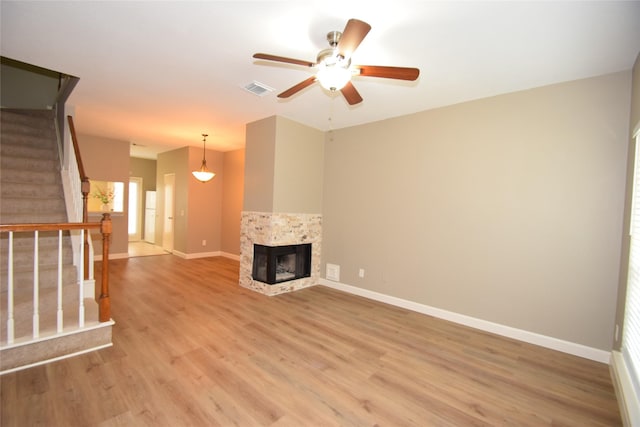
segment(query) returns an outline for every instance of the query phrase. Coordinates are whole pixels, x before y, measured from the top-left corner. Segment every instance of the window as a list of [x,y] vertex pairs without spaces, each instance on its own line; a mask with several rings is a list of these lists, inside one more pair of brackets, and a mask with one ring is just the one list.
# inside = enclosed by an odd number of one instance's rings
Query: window
[[88,212],[123,212],[124,208],[124,183],[120,182],[100,181],[90,180],[90,191],[88,199]]

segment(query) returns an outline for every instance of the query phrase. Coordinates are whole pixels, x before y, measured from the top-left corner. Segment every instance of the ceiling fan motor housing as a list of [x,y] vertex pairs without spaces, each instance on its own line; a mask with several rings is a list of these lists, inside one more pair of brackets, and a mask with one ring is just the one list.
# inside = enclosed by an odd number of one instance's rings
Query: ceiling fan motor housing
[[327,34],[326,38],[332,48],[337,46],[342,35],[342,32],[338,31],[332,31]]

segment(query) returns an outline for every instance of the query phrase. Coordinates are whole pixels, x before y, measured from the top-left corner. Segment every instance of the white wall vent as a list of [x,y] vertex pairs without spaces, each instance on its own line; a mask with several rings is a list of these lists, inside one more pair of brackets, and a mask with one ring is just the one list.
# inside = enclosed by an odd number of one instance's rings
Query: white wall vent
[[258,81],[254,81],[242,87],[245,89],[245,90],[258,96],[263,96],[273,91],[274,91],[274,89],[262,83],[256,82]]
[[339,282],[340,280],[340,266],[338,265],[327,263],[326,266],[326,271],[325,275],[327,280],[329,280]]

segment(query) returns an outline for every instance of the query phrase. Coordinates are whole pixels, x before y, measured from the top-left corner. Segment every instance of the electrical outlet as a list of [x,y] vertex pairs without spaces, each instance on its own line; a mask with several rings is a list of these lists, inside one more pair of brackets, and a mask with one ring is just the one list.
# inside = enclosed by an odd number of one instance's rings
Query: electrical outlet
[[617,323],[615,326],[615,341],[617,342],[619,338],[619,326]]
[[202,240],[202,246],[206,246],[206,240]]
[[361,268],[360,267],[358,275],[360,279],[361,278],[364,278],[365,274],[365,270]]

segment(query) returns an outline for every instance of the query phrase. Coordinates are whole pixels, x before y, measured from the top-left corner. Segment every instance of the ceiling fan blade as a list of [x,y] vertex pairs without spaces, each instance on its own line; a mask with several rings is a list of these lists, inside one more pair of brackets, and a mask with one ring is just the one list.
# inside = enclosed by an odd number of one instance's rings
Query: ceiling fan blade
[[287,98],[293,95],[312,84],[316,81],[316,78],[317,77],[313,76],[297,84],[281,93],[276,96],[279,98]]
[[287,63],[304,66],[311,67],[315,66],[317,64],[307,61],[301,60],[274,55],[262,53],[257,53],[253,55],[253,58],[260,59]]
[[363,99],[353,84],[349,81],[341,90],[342,94],[350,105],[354,105],[359,103],[363,101]]
[[347,23],[337,46],[339,54],[346,58],[350,58],[353,53],[371,29],[371,26],[365,22],[355,19],[350,19]]
[[359,65],[354,67],[360,71],[359,75],[361,76],[378,77],[414,81],[419,77],[420,70],[416,68],[381,66],[367,66]]

